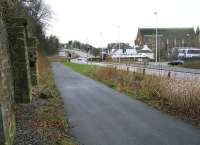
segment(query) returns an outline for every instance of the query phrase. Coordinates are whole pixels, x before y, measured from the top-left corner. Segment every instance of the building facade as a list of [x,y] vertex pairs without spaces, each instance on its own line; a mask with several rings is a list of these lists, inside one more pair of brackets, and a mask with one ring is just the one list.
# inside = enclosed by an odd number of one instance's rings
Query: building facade
[[[195,32],[194,28],[158,28],[157,31],[157,38],[158,54],[159,58],[163,59],[167,59],[169,54],[170,54],[172,48],[177,47],[196,47],[197,45],[197,36]],[[142,46],[146,45],[150,48],[155,52],[156,44],[156,29],[154,28],[139,28],[138,31],[137,36],[135,41],[135,45]]]
[[199,47],[200,49],[200,30],[198,26],[196,31],[197,41],[197,47]]

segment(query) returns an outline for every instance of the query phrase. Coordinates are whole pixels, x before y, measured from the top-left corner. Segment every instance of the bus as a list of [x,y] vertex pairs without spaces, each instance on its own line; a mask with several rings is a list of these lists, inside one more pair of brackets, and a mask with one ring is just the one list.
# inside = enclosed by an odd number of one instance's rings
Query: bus
[[178,58],[181,59],[187,59],[200,58],[200,48],[179,48],[178,51]]

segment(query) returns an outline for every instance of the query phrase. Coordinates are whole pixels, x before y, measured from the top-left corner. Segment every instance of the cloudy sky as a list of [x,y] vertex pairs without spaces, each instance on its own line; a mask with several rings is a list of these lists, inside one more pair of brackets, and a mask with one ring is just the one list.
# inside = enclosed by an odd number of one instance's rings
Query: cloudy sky
[[[156,23],[159,27],[192,27],[196,28],[200,23],[200,12],[199,8],[200,4],[200,0],[45,0],[46,3],[51,6],[52,10],[54,11],[54,15],[51,21],[51,25],[47,32],[48,35],[52,34],[58,36],[62,42],[66,42],[69,40],[78,40],[85,43],[87,42],[97,47],[100,46],[106,46],[110,42],[115,42],[119,41],[129,43],[132,45],[134,44],[134,40],[136,36],[138,27],[155,27]],[[157,24],[156,22],[156,17],[154,14],[155,11],[158,12],[157,18]]]

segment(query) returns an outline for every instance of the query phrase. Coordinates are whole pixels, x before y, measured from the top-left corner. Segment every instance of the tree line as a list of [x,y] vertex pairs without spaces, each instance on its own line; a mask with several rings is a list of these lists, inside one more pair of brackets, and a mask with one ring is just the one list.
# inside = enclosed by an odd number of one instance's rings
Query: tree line
[[100,54],[101,49],[100,48],[96,48],[93,46],[89,44],[80,42],[80,41],[75,40],[72,40],[68,41],[68,43],[64,44],[65,48],[68,49],[75,49],[73,48],[78,49],[80,50],[91,54],[95,56],[101,55]]
[[52,11],[49,5],[48,5],[42,0],[19,0],[17,2],[14,14],[17,16],[15,17],[23,17],[27,19],[28,23],[28,29],[30,34],[37,37],[39,44],[38,46],[40,50],[49,55],[56,53],[59,48],[60,44],[59,39],[55,36],[47,36],[45,32],[49,25],[49,21],[52,17]]

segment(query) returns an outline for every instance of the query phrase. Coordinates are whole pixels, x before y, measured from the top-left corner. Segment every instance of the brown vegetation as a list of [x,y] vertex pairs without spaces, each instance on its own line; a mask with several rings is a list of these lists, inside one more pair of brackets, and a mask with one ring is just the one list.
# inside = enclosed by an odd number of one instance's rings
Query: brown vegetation
[[[40,110],[48,116],[48,120],[42,120],[39,122],[33,124],[40,128],[47,127],[51,128],[53,127],[58,129],[59,128],[63,128],[64,130],[64,132],[62,132],[59,134],[59,138],[55,138],[56,144],[65,145],[65,144],[70,145],[78,145],[74,139],[75,138],[70,137],[69,132],[70,125],[66,117],[66,113],[64,111],[64,107],[62,102],[59,96],[59,93],[55,84],[50,63],[47,57],[41,53],[39,53],[39,71],[40,91],[48,90],[46,91],[49,92],[47,97],[48,101],[48,105],[47,106],[43,106]],[[42,93],[41,91],[40,94]]]
[[51,62],[61,62],[65,60],[66,60],[66,58],[61,56],[48,56],[48,60]]
[[200,126],[200,80],[178,80],[166,78],[150,75],[144,75],[134,72],[129,72],[121,70],[117,70],[114,68],[96,68],[96,70],[89,74],[91,77],[101,81],[109,85],[110,86],[115,88],[120,91],[130,95],[131,96],[135,96],[137,99],[147,103],[148,104],[173,115],[178,116],[187,121],[191,122],[195,125]]

